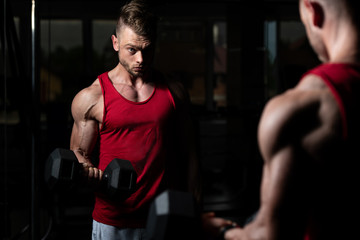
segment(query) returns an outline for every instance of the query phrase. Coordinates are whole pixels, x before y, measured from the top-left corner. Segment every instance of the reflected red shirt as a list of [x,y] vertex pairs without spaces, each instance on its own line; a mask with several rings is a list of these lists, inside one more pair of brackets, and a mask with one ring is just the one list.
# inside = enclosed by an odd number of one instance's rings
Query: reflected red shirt
[[168,155],[171,148],[165,147],[167,142],[171,141],[171,128],[172,118],[175,108],[174,100],[168,88],[163,84],[156,84],[153,93],[146,101],[140,102],[132,102],[123,97],[114,87],[106,72],[98,77],[101,85],[104,103],[103,123],[99,134],[100,138],[99,155],[99,169],[104,170],[109,163],[115,158],[129,160],[137,173],[137,190],[127,199],[123,201],[113,201],[97,193],[93,215],[93,219],[102,223],[123,228],[131,228],[144,227],[149,204],[157,194],[164,190],[164,176],[166,161]]

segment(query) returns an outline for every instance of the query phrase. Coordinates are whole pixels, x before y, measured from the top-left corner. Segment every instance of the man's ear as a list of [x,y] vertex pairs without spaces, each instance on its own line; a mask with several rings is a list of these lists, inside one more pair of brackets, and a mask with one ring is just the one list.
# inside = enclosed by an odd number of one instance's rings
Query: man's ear
[[114,50],[117,51],[119,51],[119,43],[118,38],[114,35],[111,36],[111,37]]
[[322,28],[323,24],[324,24],[325,18],[324,10],[322,6],[319,2],[312,0],[304,0],[306,8],[307,8],[310,10],[312,17],[312,22],[315,27]]

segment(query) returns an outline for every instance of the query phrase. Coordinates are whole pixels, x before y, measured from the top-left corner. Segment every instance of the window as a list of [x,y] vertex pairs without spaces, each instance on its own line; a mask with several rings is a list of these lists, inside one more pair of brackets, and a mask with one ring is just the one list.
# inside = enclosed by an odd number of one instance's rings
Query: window
[[320,63],[311,47],[307,38],[304,26],[300,21],[265,21],[265,46],[266,50],[265,79],[265,97],[270,98],[286,90],[295,86],[306,71]]
[[93,72],[98,75],[113,68],[117,65],[118,61],[117,53],[115,52],[113,48],[111,39],[111,35],[115,33],[116,21],[108,20],[94,20],[92,24],[92,30],[93,36],[92,34],[93,44]]
[[189,91],[192,103],[196,105],[204,105],[206,100],[205,97],[205,82],[206,60],[205,31],[201,22],[193,21],[176,21],[164,21],[160,23],[159,28],[158,44],[155,57],[155,67],[167,75],[167,76],[181,81]]
[[226,80],[227,74],[226,76],[227,70],[227,41],[226,34],[227,36],[226,27],[226,22],[224,21],[214,22],[213,28],[214,56],[214,87],[213,100],[215,104],[216,108],[223,108],[227,106],[227,97],[226,93],[227,89]]
[[78,85],[81,83],[82,75],[84,71],[83,61],[82,32],[82,22],[79,20],[41,20],[41,37],[40,41],[41,55],[41,65],[40,76],[41,94],[40,99],[41,103],[45,104],[49,102],[60,101],[67,99],[72,99],[74,92],[79,90]]

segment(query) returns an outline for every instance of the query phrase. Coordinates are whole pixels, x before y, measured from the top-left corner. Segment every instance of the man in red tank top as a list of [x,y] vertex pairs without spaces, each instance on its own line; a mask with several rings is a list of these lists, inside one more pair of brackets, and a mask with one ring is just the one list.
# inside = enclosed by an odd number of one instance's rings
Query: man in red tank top
[[267,104],[262,115],[258,130],[259,145],[264,161],[261,191],[261,206],[254,220],[243,228],[234,228],[225,232],[225,239],[270,239],[274,240],[315,239],[355,239],[358,235],[359,217],[359,198],[357,192],[360,181],[358,172],[360,123],[360,89],[359,18],[359,0],[300,0],[299,4],[301,19],[304,24],[310,43],[323,64],[305,74],[297,86],[274,98]]
[[[112,36],[113,49],[118,53],[119,63],[115,68],[101,75],[88,87],[80,91],[75,97],[72,104],[72,113],[74,121],[71,137],[71,148],[75,153],[84,170],[84,174],[93,185],[98,184],[108,163],[115,158],[129,160],[138,174],[136,192],[125,200],[114,201],[101,194],[96,194],[96,199],[93,215],[93,239],[143,239],[146,216],[148,212],[148,207],[157,194],[168,188],[192,192],[197,196],[199,188],[197,182],[197,162],[193,148],[194,138],[188,138],[192,133],[189,128],[189,118],[186,112],[186,93],[180,84],[166,82],[151,69],[156,35],[156,17],[146,7],[142,2],[136,0],[124,5],[121,10],[116,29],[116,34]],[[91,156],[97,141],[99,142],[99,165],[95,167],[91,160]]]

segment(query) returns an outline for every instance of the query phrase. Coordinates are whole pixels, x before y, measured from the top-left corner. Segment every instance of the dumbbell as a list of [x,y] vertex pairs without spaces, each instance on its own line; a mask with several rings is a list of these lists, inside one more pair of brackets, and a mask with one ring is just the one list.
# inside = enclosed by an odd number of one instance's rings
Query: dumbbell
[[[46,162],[45,169],[45,181],[49,189],[52,190],[68,188],[79,182],[81,175],[80,173],[81,167],[74,152],[68,149],[56,148],[49,156]],[[105,169],[102,177],[100,190],[108,196],[117,198],[120,197],[126,197],[135,191],[136,185],[137,175],[131,163],[127,160],[118,159],[116,158],[111,161]]]
[[166,190],[155,198],[150,207],[146,225],[146,230],[147,240],[189,240],[202,239],[202,229],[199,209],[198,208],[195,199],[192,194],[185,192],[169,190]]
[[[195,199],[191,193],[175,191],[173,190],[166,190],[155,198],[153,202],[151,203],[147,220],[146,227],[147,240],[181,240],[185,239],[187,240],[204,239],[205,236],[202,227],[200,216],[201,214],[196,203]],[[233,224],[222,228],[219,234],[215,239],[224,239],[225,232],[230,229],[239,226],[239,225],[235,223]],[[256,217],[257,211],[249,217],[245,221],[241,226],[243,227],[252,221]]]

